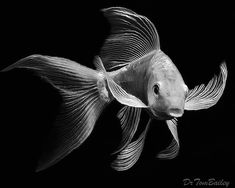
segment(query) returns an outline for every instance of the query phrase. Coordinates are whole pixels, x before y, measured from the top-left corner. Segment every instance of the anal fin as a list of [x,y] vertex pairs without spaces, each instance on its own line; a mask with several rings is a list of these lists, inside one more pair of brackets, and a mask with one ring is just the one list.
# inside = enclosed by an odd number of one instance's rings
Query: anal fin
[[141,112],[141,108],[137,108],[126,106],[124,106],[118,113],[117,115],[120,120],[122,129],[123,131],[121,143],[118,148],[114,153],[114,154],[119,152],[125,148],[131,141],[138,127],[139,122],[140,120]]
[[118,155],[116,159],[112,164],[112,166],[115,170],[120,171],[122,171],[130,169],[138,160],[140,156],[144,146],[145,139],[149,126],[151,122],[151,119],[149,119],[145,129],[136,141],[134,141],[127,145]]

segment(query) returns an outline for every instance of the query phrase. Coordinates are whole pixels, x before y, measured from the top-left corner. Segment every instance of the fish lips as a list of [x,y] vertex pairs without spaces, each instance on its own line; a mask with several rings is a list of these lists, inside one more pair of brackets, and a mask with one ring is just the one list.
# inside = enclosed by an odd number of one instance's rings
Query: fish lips
[[151,108],[150,107],[149,113],[150,111],[150,115],[155,119],[162,120],[172,120],[170,119],[181,117],[183,114],[183,112],[178,112],[177,110],[171,111],[173,110],[169,111],[167,110],[163,111]]

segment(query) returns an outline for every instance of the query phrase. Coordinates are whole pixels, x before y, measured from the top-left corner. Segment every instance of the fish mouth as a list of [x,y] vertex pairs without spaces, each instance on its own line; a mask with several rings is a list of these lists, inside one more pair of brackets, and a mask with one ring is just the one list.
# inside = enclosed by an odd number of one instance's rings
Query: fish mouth
[[183,114],[181,114],[169,113],[170,116],[175,117],[182,117]]
[[173,118],[173,117],[169,115],[169,114],[164,111],[155,110],[151,109],[149,112],[151,113],[149,113],[153,119],[162,120],[169,120]]
[[176,108],[172,108],[166,111],[162,111],[154,109],[155,110],[151,109],[150,112],[151,116],[155,119],[162,120],[169,120],[175,118],[182,117],[184,111],[180,109]]
[[182,110],[178,108],[171,108],[168,110],[168,114],[173,117],[182,117],[183,113],[183,110]]

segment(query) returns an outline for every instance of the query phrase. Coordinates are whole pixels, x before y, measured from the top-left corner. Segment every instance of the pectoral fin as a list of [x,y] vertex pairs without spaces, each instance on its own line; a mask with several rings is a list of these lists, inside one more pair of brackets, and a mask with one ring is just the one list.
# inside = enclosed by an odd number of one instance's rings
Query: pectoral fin
[[147,108],[147,106],[138,98],[133,95],[128,93],[123,89],[116,83],[115,82],[109,75],[106,71],[104,67],[101,58],[97,56],[95,60],[95,66],[96,66],[98,70],[102,71],[105,76],[107,80],[108,86],[110,90],[110,91],[115,99],[122,104],[125,105],[138,108]]
[[173,136],[173,138],[171,144],[164,150],[160,152],[157,156],[158,158],[165,159],[172,159],[176,157],[179,151],[179,142],[177,130],[176,124],[177,125],[176,119],[172,119],[174,120],[167,120],[166,122]]
[[133,95],[132,95],[128,93],[117,84],[110,78],[106,80],[108,80],[108,85],[110,90],[115,99],[122,104],[133,107],[140,108],[147,108],[147,106],[139,99]]
[[220,67],[221,71],[219,75],[220,76],[214,76],[206,86],[204,84],[197,86],[193,89],[189,91],[188,95],[185,102],[185,110],[197,110],[206,109],[211,107],[216,104],[222,95],[226,84],[227,77],[228,71],[227,73],[227,68],[225,63],[222,63]]

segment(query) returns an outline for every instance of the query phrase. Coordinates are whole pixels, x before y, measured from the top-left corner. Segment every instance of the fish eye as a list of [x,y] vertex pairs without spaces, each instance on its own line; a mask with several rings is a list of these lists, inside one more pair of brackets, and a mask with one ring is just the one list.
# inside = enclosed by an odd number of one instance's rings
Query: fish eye
[[159,87],[156,83],[153,87],[153,90],[155,94],[158,94],[159,92]]

